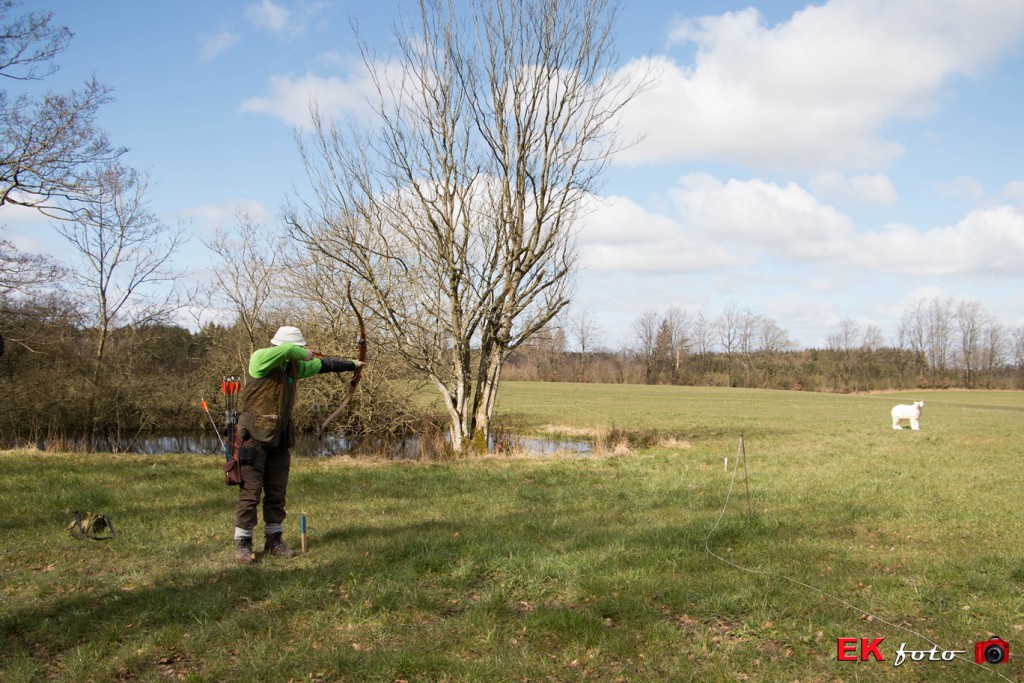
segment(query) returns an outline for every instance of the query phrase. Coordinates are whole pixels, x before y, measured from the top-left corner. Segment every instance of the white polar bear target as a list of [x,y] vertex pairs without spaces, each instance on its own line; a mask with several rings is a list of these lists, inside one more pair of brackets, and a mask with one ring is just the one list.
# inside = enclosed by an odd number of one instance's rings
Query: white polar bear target
[[891,411],[892,423],[892,427],[897,430],[902,429],[901,422],[905,420],[909,421],[911,430],[920,430],[920,416],[925,405],[924,401],[916,401],[912,405],[902,404],[894,406]]

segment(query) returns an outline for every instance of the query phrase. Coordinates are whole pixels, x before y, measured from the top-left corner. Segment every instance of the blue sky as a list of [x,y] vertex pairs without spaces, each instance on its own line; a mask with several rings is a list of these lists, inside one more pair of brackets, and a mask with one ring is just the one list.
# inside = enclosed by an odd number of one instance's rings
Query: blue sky
[[[658,78],[623,114],[622,135],[642,141],[615,157],[578,237],[582,268],[574,309],[594,316],[604,344],[614,348],[630,340],[630,327],[644,310],[665,311],[671,306],[713,319],[727,307],[746,308],[774,319],[799,346],[820,346],[845,317],[878,328],[892,340],[905,307],[923,297],[983,302],[986,311],[1010,329],[1024,325],[1024,3],[1018,0],[833,0],[826,2],[624,2],[617,44],[623,67],[643,61]],[[231,226],[241,206],[268,223],[275,223],[282,203],[305,183],[292,133],[313,94],[331,114],[360,113],[367,84],[350,23],[354,17],[365,37],[385,53],[402,3],[346,0],[130,1],[77,2],[25,2],[21,9],[48,9],[76,34],[55,75],[43,84],[58,91],[76,87],[92,75],[113,88],[116,101],[102,108],[99,121],[116,143],[130,148],[126,162],[150,175],[150,205],[167,224],[187,220],[193,239],[182,258],[200,279],[214,261],[199,241],[218,225]],[[19,208],[0,207],[0,232],[21,250],[70,256],[46,219]]]

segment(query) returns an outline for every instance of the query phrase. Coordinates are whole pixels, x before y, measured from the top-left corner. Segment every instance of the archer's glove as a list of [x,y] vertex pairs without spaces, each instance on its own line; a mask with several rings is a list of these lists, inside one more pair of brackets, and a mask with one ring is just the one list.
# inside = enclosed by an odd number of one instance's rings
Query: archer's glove
[[346,359],[330,357],[323,357],[321,360],[321,366],[320,373],[339,372],[343,372],[354,371],[357,366],[355,362]]

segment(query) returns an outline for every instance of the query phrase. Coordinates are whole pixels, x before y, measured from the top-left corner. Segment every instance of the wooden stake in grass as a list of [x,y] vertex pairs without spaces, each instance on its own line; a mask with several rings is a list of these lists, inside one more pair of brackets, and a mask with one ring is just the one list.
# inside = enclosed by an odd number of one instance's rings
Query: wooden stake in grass
[[301,516],[300,526],[301,530],[301,551],[304,555],[307,551],[307,518],[305,513],[302,513]]

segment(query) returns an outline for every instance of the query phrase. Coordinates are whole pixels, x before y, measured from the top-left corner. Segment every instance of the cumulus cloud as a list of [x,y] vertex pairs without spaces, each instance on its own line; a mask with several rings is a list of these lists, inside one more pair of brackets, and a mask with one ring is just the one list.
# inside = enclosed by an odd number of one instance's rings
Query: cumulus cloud
[[[1024,258],[1024,210],[1004,205],[975,210],[954,224],[923,229],[895,222],[878,229],[857,228],[851,218],[795,183],[777,184],[760,179],[723,181],[703,172],[684,175],[670,192],[677,213],[670,215],[649,211],[626,197],[610,197],[596,203],[579,237],[584,267],[605,271],[661,273],[722,273],[731,269],[788,265],[812,268],[795,272],[807,290],[834,291],[845,274],[882,274],[906,277],[961,277],[978,280],[1001,275],[1016,277]],[[828,279],[814,279],[815,270],[828,273]]]
[[809,183],[809,189],[817,195],[851,199],[864,204],[883,207],[892,206],[897,202],[897,194],[894,185],[887,174],[882,173],[846,175],[837,171],[825,171],[811,176]]
[[241,41],[241,35],[227,30],[213,36],[200,36],[200,60],[205,63],[211,61],[227,50],[236,45]]
[[755,8],[679,22],[672,31],[672,39],[695,44],[697,51],[693,66],[682,65],[667,56],[650,58],[648,65],[661,77],[622,114],[625,132],[644,134],[643,142],[621,153],[618,160],[631,164],[715,157],[759,167],[814,171],[827,168],[862,169],[881,166],[904,153],[899,144],[882,136],[883,125],[892,121],[926,116],[937,108],[946,83],[954,76],[971,76],[1008,51],[1024,33],[1024,5],[1016,0],[951,0],[940,4],[924,0],[833,0],[822,5],[810,5],[783,23],[770,27]]
[[20,251],[35,254],[44,254],[52,251],[47,235],[53,231],[49,228],[53,221],[39,210],[14,204],[5,204],[0,215],[0,240],[8,240]]
[[747,256],[704,240],[685,226],[669,217],[650,212],[628,198],[615,196],[594,199],[592,210],[583,219],[578,241],[582,268],[587,270],[644,273],[685,273],[704,272],[718,268],[737,267],[750,263]]
[[289,29],[291,14],[287,8],[270,0],[262,0],[257,4],[250,4],[245,11],[246,17],[256,26],[275,33],[282,33]]
[[274,216],[260,201],[238,198],[215,204],[206,204],[188,208],[180,212],[178,217],[196,224],[200,231],[209,232],[217,228],[230,228],[236,224],[239,215],[245,215],[252,218],[256,223],[270,224],[273,220]]
[[939,185],[939,192],[942,196],[977,201],[983,199],[985,195],[984,189],[981,183],[972,177],[966,176],[959,176],[949,182]]
[[287,76],[271,76],[268,80],[269,93],[265,96],[246,99],[240,105],[241,112],[262,113],[274,116],[293,126],[303,127],[310,123],[309,107],[314,101],[325,116],[332,117],[352,113],[366,112],[367,108],[367,97],[372,91],[372,82],[366,77],[345,80],[337,77],[324,77],[309,74],[298,78]]
[[1006,205],[974,210],[954,225],[918,230],[904,224],[892,224],[881,230],[862,233],[849,253],[848,264],[854,267],[911,276],[969,276],[981,278],[1000,275],[1019,276],[1020,263],[1024,261],[1024,212]]
[[1022,206],[1024,206],[1024,181],[1012,181],[1006,185],[1003,191],[1003,195],[1009,199],[1017,202]]
[[744,181],[733,179],[724,182],[708,174],[698,173],[684,176],[670,193],[687,223],[709,240],[723,240],[746,246],[756,246],[769,249],[782,259],[817,259],[834,256],[853,235],[852,221],[833,207],[820,203],[817,198],[798,185],[791,183],[784,186],[758,179]]
[[829,267],[850,268],[866,272],[881,272],[911,277],[932,276],[959,276],[983,278],[995,275],[1016,276],[1024,259],[1024,212],[1009,206],[995,206],[973,211],[953,225],[922,229],[895,223],[876,230],[857,229],[852,219],[795,184],[779,185],[758,179],[721,181],[706,174],[693,174],[683,177],[672,193],[683,216],[683,221],[710,240],[727,241],[759,248],[778,262],[801,262]]

